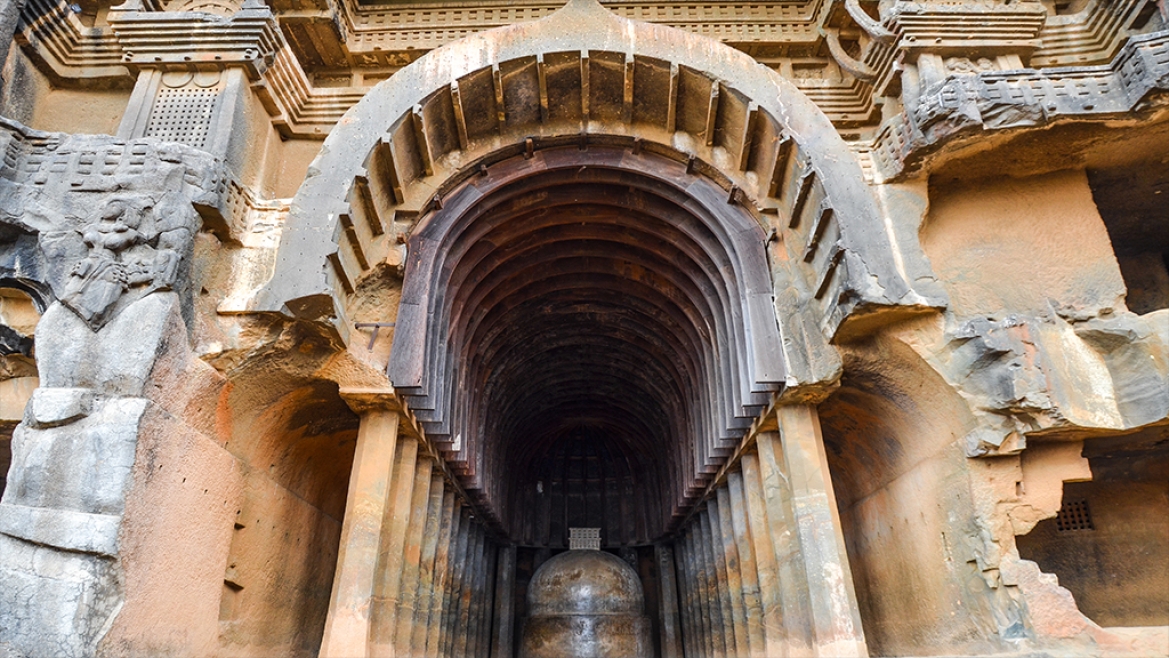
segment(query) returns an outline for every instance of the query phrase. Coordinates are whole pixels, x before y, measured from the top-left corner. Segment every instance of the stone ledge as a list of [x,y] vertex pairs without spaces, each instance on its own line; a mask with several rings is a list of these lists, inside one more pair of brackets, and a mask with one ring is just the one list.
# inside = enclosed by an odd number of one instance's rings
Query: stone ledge
[[116,555],[118,535],[122,517],[116,515],[94,514],[61,509],[32,507],[0,503],[0,533],[28,541],[66,550],[110,556]]
[[68,424],[89,415],[93,405],[93,390],[89,388],[49,388],[43,387],[32,391],[31,402],[30,425],[38,429],[50,428]]

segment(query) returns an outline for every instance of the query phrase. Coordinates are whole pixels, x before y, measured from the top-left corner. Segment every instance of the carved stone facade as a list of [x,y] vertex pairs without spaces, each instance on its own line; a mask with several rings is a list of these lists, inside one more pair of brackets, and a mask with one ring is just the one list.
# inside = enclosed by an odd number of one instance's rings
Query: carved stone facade
[[[696,656],[1169,655],[1169,203],[1169,12],[1159,0],[670,2],[572,0],[560,3],[199,0],[0,0],[0,411],[0,656],[435,656],[612,655]],[[619,574],[624,608],[596,593]],[[602,557],[567,551],[586,535]]]

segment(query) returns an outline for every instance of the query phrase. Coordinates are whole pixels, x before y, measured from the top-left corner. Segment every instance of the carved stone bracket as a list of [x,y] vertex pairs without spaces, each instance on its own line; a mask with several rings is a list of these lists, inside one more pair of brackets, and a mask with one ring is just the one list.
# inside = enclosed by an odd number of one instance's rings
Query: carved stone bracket
[[0,136],[13,156],[0,167],[0,185],[5,191],[0,217],[0,278],[27,278],[31,275],[96,331],[124,308],[154,291],[175,290],[184,295],[193,237],[202,224],[200,213],[213,217],[226,212],[224,197],[228,182],[219,163],[205,153],[175,144],[165,144],[152,139],[120,140],[112,137],[42,133],[5,120],[0,126]]

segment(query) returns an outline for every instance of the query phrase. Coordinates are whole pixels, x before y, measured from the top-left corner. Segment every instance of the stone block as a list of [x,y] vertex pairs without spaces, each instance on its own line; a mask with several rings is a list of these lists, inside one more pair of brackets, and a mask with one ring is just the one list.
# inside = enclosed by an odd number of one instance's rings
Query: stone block
[[0,533],[38,544],[60,548],[66,550],[112,556],[117,553],[118,534],[121,517],[117,515],[93,514],[58,509],[33,507],[0,503]]
[[122,398],[97,403],[90,415],[69,425],[39,429],[23,424],[17,427],[12,439],[12,469],[3,500],[6,504],[65,509],[96,514],[121,514],[129,474],[133,465],[140,420],[149,403],[140,398]]
[[117,586],[111,559],[55,549],[0,535],[0,616],[0,657],[5,653],[23,658],[76,658],[93,655],[95,643],[118,606]]
[[28,412],[28,421],[31,426],[40,429],[66,425],[86,416],[91,412],[93,400],[93,390],[88,388],[42,388],[33,391]]
[[140,396],[158,358],[166,345],[166,335],[182,326],[177,295],[173,293],[155,293],[133,303],[107,323],[103,328],[95,332],[77,315],[60,304],[54,304],[44,314],[38,327],[37,363],[42,386],[67,388],[82,387],[94,388],[105,394]]

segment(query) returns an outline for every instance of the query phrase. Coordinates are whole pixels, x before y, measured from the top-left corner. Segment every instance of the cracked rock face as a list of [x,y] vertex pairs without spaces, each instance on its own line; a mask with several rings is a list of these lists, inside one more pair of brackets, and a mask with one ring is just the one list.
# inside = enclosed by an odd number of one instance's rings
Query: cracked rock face
[[[617,656],[744,655],[1154,655],[1169,643],[1169,534],[1169,222],[1169,15],[1164,2],[879,2],[602,5],[380,3],[128,2],[116,8],[15,0],[0,14],[0,433],[0,656],[427,655]],[[607,552],[569,550],[573,529],[598,530]]]

